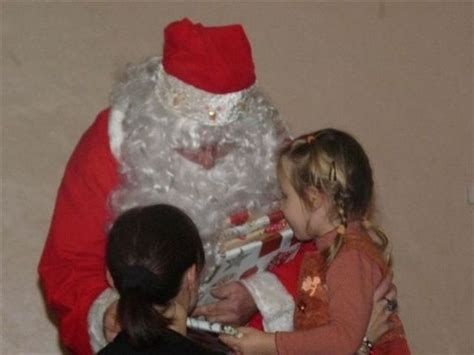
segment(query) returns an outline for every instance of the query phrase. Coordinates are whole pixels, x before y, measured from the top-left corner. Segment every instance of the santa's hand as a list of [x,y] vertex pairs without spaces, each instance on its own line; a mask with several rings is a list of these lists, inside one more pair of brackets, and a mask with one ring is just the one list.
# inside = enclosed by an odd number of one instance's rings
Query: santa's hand
[[380,337],[388,331],[393,328],[394,324],[390,321],[389,316],[396,310],[389,310],[387,307],[387,300],[396,301],[397,293],[396,287],[392,282],[393,278],[393,274],[391,271],[384,279],[377,288],[374,294],[373,303],[374,301],[373,308],[366,336],[372,343],[376,343]]
[[244,355],[249,354],[270,355],[277,354],[277,352],[274,333],[265,333],[252,328],[245,327],[238,328],[239,334],[238,336],[220,335],[219,338],[237,354],[242,354]]
[[247,290],[240,282],[235,281],[211,290],[212,296],[218,300],[217,302],[197,307],[193,313],[193,316],[203,316],[210,322],[216,322],[234,325],[245,325],[257,311],[255,303],[249,292]]
[[121,327],[117,319],[117,309],[118,301],[115,301],[107,308],[104,314],[103,322],[104,330],[104,336],[107,342],[111,342],[121,330]]

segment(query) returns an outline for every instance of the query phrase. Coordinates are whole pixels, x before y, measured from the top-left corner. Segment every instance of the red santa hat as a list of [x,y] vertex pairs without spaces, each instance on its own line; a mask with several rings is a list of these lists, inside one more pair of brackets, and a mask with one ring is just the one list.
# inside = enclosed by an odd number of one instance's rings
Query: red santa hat
[[164,29],[163,67],[167,73],[197,88],[216,94],[225,94],[242,90],[251,86],[256,80],[250,45],[245,33],[241,25],[231,25],[219,27],[205,27],[200,24],[194,24],[189,20],[185,19],[171,23]]
[[179,117],[195,119],[206,124],[219,125],[231,122],[239,117],[256,79],[250,44],[241,25],[232,25],[217,27],[206,27],[201,24],[194,24],[186,18],[169,24],[164,31],[164,41],[162,67],[158,83],[158,95],[164,106]]

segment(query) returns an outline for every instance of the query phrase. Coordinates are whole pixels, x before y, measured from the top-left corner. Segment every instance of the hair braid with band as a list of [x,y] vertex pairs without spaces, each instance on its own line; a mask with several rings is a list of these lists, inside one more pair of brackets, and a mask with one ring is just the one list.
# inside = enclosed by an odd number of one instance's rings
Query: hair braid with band
[[[344,243],[348,222],[348,220],[345,200],[347,199],[347,194],[344,193],[341,185],[336,178],[333,181],[336,185],[334,196],[334,201],[336,205],[336,209],[338,217],[340,221],[340,225],[336,228],[337,234],[335,239],[331,245],[325,250],[323,254],[325,259],[325,265],[327,269],[341,248]],[[335,167],[332,168],[335,170]]]

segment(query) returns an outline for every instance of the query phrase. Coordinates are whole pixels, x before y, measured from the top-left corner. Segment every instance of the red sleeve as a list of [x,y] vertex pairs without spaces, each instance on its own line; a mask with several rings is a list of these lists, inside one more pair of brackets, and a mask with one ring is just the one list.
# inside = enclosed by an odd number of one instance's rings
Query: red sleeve
[[391,341],[381,344],[375,344],[374,351],[374,355],[411,355],[411,352],[407,342],[406,338],[398,338]]
[[104,110],[98,116],[93,124],[83,135],[68,162],[57,196],[56,203],[49,233],[38,268],[41,282],[47,303],[58,318],[61,340],[72,353],[86,355],[92,352],[89,342],[87,317],[90,306],[97,297],[107,286],[105,275],[105,230],[108,217],[107,200],[110,192],[118,184],[117,165],[109,147],[108,126],[109,110]]
[[278,332],[275,337],[279,354],[351,354],[357,351],[367,328],[371,312],[373,293],[381,278],[381,273],[377,266],[357,251],[342,251],[332,263],[327,273],[327,284],[329,296],[329,308],[330,320],[328,324],[315,328],[292,332]]

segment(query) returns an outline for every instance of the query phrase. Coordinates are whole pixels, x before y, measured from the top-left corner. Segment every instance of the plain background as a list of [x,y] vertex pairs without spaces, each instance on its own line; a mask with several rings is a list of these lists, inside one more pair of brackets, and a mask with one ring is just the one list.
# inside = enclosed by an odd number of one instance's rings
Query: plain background
[[414,354],[473,354],[473,206],[468,204],[466,189],[474,183],[472,93],[472,2],[416,3],[374,2],[290,3],[183,2],[179,3],[83,2],[68,3],[36,2],[2,2],[1,104],[2,122],[2,309],[1,354],[60,354],[56,329],[48,317],[38,283],[36,268],[48,230],[56,193],[66,162],[81,134],[91,123],[97,112],[108,105],[108,94],[114,79],[127,62],[137,62],[147,56],[161,54],[163,28],[170,22],[185,17],[209,25],[243,23],[252,45],[259,83],[289,122],[295,134],[330,126],[350,131],[361,140],[371,158],[375,170],[378,219],[393,238],[396,281],[399,291],[400,310]]

